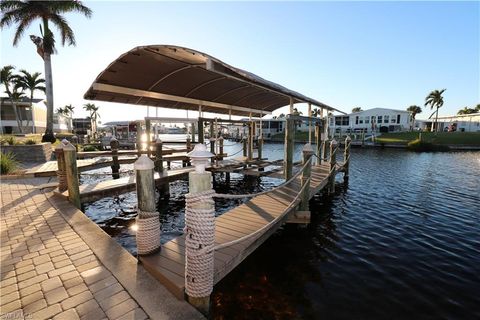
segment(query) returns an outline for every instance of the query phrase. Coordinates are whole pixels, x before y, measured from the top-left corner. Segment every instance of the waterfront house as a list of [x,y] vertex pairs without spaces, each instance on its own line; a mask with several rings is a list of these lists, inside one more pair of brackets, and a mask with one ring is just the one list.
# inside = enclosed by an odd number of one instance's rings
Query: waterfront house
[[329,129],[331,135],[341,133],[357,133],[364,132],[368,133],[377,132],[397,132],[410,130],[412,124],[411,115],[409,111],[389,109],[385,108],[374,108],[345,115],[337,115],[329,117]]
[[[450,130],[455,127],[454,131],[463,132],[480,132],[480,113],[474,113],[470,114],[456,115],[438,117],[438,123],[439,131],[448,131],[450,127]],[[430,131],[430,129],[434,120],[430,119],[428,120],[415,120],[415,124],[414,129],[420,131]]]

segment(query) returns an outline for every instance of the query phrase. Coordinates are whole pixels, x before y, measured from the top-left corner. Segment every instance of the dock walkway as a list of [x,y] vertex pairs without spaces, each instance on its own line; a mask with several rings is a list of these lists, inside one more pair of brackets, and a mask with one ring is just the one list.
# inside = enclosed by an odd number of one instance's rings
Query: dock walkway
[[203,319],[203,316],[187,303],[177,299],[160,284],[125,250],[82,213],[66,200],[49,192],[45,192],[39,188],[48,185],[49,177],[17,180],[3,180],[1,186],[1,213],[0,217],[1,233],[1,293],[0,314],[2,319],[113,319]]
[[[231,246],[215,251],[214,283],[217,283],[259,246],[289,218],[289,211],[294,211],[290,205],[295,199],[295,204],[300,203],[295,198],[301,188],[300,177],[291,182],[273,191],[253,198],[249,201],[217,217],[215,221],[215,246],[238,239],[257,231],[277,218],[283,215],[283,217],[277,221],[269,228],[258,236],[250,238]],[[152,255],[140,257],[142,264],[149,271],[176,296],[180,299],[184,299],[185,279],[185,236],[183,235],[172,240],[162,245],[161,251]],[[330,170],[329,163],[318,166],[312,166],[310,198],[317,193],[327,185]]]

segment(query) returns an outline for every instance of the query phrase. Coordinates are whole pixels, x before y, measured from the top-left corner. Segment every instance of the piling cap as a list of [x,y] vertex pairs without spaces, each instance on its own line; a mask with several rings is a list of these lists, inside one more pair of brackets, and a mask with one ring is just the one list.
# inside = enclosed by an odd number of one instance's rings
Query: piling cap
[[223,136],[221,136],[220,135],[219,140],[224,140]]
[[134,169],[137,170],[149,170],[154,169],[154,162],[150,159],[144,154],[142,154],[137,161],[135,161],[134,165]]
[[161,144],[162,142],[163,141],[159,138],[157,138],[156,143],[157,144]]
[[330,143],[333,145],[337,145],[338,142],[334,139],[333,140],[332,139]]
[[67,139],[63,139],[61,142],[63,146],[65,146],[70,143],[69,142]]
[[193,150],[187,154],[187,156],[193,159],[194,158],[206,158],[206,159],[216,156],[208,151],[207,152],[206,146],[203,144],[196,144]]
[[110,142],[114,141],[118,141],[115,135],[113,135],[110,141]]
[[302,152],[309,152],[313,153],[313,149],[310,143],[308,143],[304,145],[302,149]]
[[346,141],[351,141],[352,140],[350,136],[347,136],[346,139]]

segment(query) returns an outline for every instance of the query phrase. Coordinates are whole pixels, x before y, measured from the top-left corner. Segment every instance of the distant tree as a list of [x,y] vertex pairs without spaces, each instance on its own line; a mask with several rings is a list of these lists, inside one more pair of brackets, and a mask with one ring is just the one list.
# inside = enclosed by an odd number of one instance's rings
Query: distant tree
[[40,55],[44,62],[46,81],[47,111],[47,121],[45,134],[42,138],[42,142],[54,142],[55,138],[53,132],[53,87],[51,61],[51,55],[56,52],[54,35],[49,24],[55,25],[60,32],[60,37],[62,45],[68,44],[75,46],[76,43],[74,33],[63,14],[73,12],[77,12],[81,13],[87,17],[91,17],[92,11],[81,3],[81,1],[71,0],[66,1],[0,1],[0,7],[2,14],[0,21],[0,28],[8,27],[17,24],[13,41],[13,45],[16,46],[25,32],[32,22],[38,19],[42,22],[40,27],[41,37],[33,35],[29,36],[37,48],[37,53]]
[[476,112],[480,112],[480,104],[477,104],[475,108],[475,110]]
[[88,103],[84,105],[84,109],[90,113],[91,124],[93,136],[94,138],[96,137],[97,125],[97,119],[101,117],[100,116],[98,112],[99,108],[99,107],[92,103]]
[[278,120],[279,119],[285,118],[285,114],[283,113],[282,113],[278,116]]
[[447,90],[445,89],[441,89],[443,90],[435,90],[429,93],[425,100],[425,104],[423,105],[427,106],[430,105],[431,109],[432,109],[436,108],[434,126],[432,125],[431,131],[438,131],[438,109],[443,106],[444,102],[442,94]]
[[416,115],[422,113],[422,108],[416,105],[412,105],[405,109],[411,113],[412,120],[411,129],[412,131],[415,121]]
[[20,133],[23,133],[22,122],[18,111],[17,104],[19,99],[21,95],[18,90],[22,88],[18,86],[18,75],[13,74],[15,67],[11,65],[7,65],[2,68],[0,74],[0,81],[3,86],[12,106],[17,123]]
[[463,115],[475,113],[477,112],[476,109],[467,107],[464,107],[464,108],[458,111],[457,114],[458,115]]
[[[30,108],[33,109],[33,100],[35,91],[41,91],[45,93],[46,89],[44,85],[45,79],[41,78],[41,73],[37,72],[33,73],[33,74],[23,69],[19,71],[22,73],[18,76],[17,85],[20,86],[24,90],[28,90],[30,93]],[[27,119],[27,128],[30,124],[30,119]],[[32,115],[33,117],[33,110]]]
[[352,113],[360,112],[363,111],[361,107],[355,107],[352,109]]

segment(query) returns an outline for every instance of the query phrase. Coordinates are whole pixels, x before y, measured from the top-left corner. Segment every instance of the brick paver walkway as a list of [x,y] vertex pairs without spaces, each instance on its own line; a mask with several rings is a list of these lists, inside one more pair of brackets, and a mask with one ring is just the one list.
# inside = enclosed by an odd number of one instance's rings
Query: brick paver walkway
[[[38,179],[32,180],[1,182],[1,290],[0,319],[108,319],[146,319],[147,316],[137,303],[103,264],[96,257],[90,248],[70,226],[64,218],[49,202],[45,194],[33,186],[43,182]],[[44,184],[49,180],[43,179]]]

